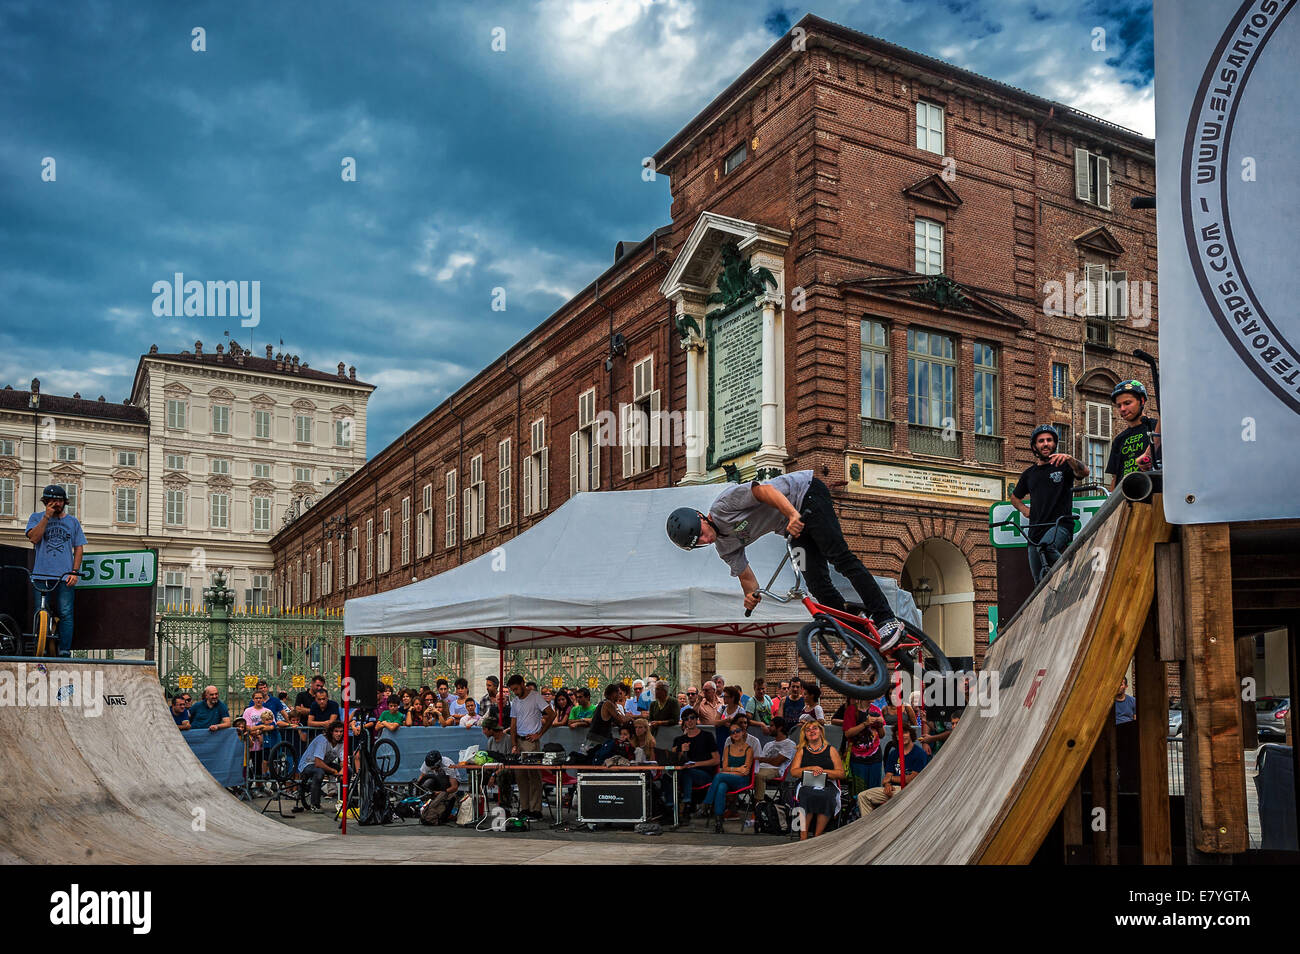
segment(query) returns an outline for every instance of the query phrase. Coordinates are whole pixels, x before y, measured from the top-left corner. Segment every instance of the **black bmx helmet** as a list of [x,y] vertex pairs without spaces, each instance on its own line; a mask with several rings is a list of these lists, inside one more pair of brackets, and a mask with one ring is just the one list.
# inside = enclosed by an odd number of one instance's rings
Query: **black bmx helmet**
[[52,484],[45,487],[42,493],[41,501],[47,503],[53,500],[58,500],[66,503],[68,498],[63,486]]
[[1144,386],[1140,381],[1134,380],[1127,380],[1119,383],[1112,391],[1110,396],[1113,404],[1121,394],[1130,394],[1136,396],[1144,405],[1148,398],[1148,394]]
[[685,550],[691,550],[695,547],[702,530],[702,520],[699,512],[691,508],[682,507],[673,511],[668,518],[666,528],[667,535],[674,544]]
[[1052,435],[1054,439],[1054,451],[1059,449],[1060,435],[1056,427],[1050,424],[1041,424],[1035,428],[1031,435],[1030,447],[1031,451],[1037,453],[1036,440],[1040,434],[1048,433]]
[[440,771],[443,767],[442,755],[439,750],[434,749],[429,751],[425,756],[424,763],[427,768],[432,771]]

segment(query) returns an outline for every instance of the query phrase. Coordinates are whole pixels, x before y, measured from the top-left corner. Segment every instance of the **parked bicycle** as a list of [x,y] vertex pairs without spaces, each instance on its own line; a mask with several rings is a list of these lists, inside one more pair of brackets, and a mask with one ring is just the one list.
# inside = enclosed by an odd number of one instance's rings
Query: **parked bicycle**
[[[798,652],[805,665],[826,685],[850,698],[873,699],[880,697],[888,688],[892,669],[904,666],[915,672],[919,654],[922,671],[953,672],[952,665],[938,645],[919,628],[903,620],[905,634],[891,650],[882,650],[880,637],[873,622],[868,618],[818,603],[806,591],[804,576],[790,538],[785,534],[787,552],[766,586],[756,591],[783,604],[800,600],[813,618],[797,635]],[[794,573],[796,581],[787,593],[781,594],[772,590],[775,580],[788,561]]]
[[15,570],[24,574],[39,595],[38,608],[33,618],[32,632],[24,634],[16,620],[7,614],[0,614],[0,655],[25,656],[27,646],[34,645],[34,656],[41,657],[46,655],[47,642],[57,630],[60,619],[52,608],[52,601],[49,597],[58,586],[59,580],[45,581],[32,578],[29,570],[25,566],[8,565],[0,566],[0,570]]

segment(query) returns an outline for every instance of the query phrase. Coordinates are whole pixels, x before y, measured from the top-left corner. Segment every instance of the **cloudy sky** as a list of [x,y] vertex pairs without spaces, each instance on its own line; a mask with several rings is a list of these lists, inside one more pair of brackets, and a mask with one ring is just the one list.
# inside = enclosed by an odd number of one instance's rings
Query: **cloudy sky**
[[[733,0],[544,0],[540,2],[282,3],[2,2],[0,11],[0,384],[24,388],[35,373],[47,392],[124,399],[139,354],[155,343],[166,352],[224,341],[224,331],[260,352],[268,342],[326,370],[343,360],[378,387],[370,406],[371,456],[609,266],[616,241],[640,238],[669,221],[668,181],[642,182],[640,160],[653,153],[808,11],[1153,135],[1152,30],[1150,0],[829,0],[805,8]],[[199,280],[260,280],[260,325],[246,329],[230,318],[155,317],[153,284],[177,272]],[[343,157],[355,159],[356,182],[342,181]],[[506,288],[506,311],[490,308],[495,287]],[[192,50],[194,27],[205,30],[206,52]],[[54,158],[55,181],[41,178],[45,157]],[[1105,51],[1093,51],[1095,29],[1105,30]]]

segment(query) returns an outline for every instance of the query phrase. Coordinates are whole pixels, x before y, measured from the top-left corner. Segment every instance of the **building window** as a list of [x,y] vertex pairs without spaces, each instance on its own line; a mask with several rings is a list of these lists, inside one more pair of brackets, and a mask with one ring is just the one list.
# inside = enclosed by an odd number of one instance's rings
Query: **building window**
[[117,465],[120,467],[137,467],[137,452],[133,451],[117,451]]
[[1085,403],[1085,422],[1084,463],[1089,469],[1094,478],[1100,480],[1105,471],[1112,437],[1112,412],[1109,405],[1090,401]]
[[186,493],[181,489],[167,489],[166,494],[166,504],[165,523],[170,526],[181,526],[185,525]]
[[186,469],[186,459],[184,455],[174,454],[166,454],[166,469],[170,470],[183,471]]
[[67,502],[65,508],[65,512],[69,515],[74,516],[78,516],[78,485],[74,483],[61,483],[56,485],[62,487],[67,495]]
[[595,411],[595,388],[580,394],[578,404],[578,429],[571,434],[570,445],[570,496],[580,492],[598,490],[600,485],[600,445],[597,432],[598,427]]
[[229,529],[229,495],[224,493],[213,493],[209,495],[210,507],[210,526],[214,529]]
[[1087,343],[1109,347],[1113,346],[1111,323],[1124,320],[1128,314],[1127,273],[1123,271],[1109,271],[1101,264],[1086,264],[1085,269],[1086,308],[1087,312],[1086,333]]
[[272,464],[263,462],[254,462],[252,465],[252,475],[254,479],[261,479],[268,480],[272,479]]
[[116,523],[121,524],[132,525],[136,524],[136,489],[132,487],[117,487],[116,492]]
[[299,466],[295,466],[294,471],[294,476],[295,482],[299,482],[312,483],[312,469],[309,467]]
[[272,439],[272,414],[270,410],[259,410],[253,411],[254,431],[254,437],[260,439]]
[[954,426],[955,365],[953,340],[950,336],[908,328],[907,337],[908,359],[908,424],[932,427]]
[[313,417],[310,415],[300,414],[295,416],[295,427],[296,441],[299,443],[312,443],[312,427]]
[[[1071,429],[1069,424],[1054,422],[1053,426],[1057,429],[1059,436],[1057,447],[1058,451],[1065,453],[1073,454],[1073,447],[1071,441]],[[1093,474],[1089,479],[1095,479],[1097,475]]]
[[389,571],[391,564],[391,512],[388,508],[382,512],[381,527],[378,543],[378,573],[383,574]]
[[265,532],[271,530],[272,500],[268,497],[253,497],[253,531]]
[[741,165],[747,157],[747,150],[746,146],[742,144],[730,153],[724,161],[724,174],[729,174]]
[[457,471],[448,471],[445,476],[445,547],[450,548],[456,546],[457,496],[456,488],[457,480]]
[[358,580],[359,534],[359,528],[355,526],[351,528],[351,545],[348,552],[347,563],[347,585],[355,585]]
[[173,608],[179,608],[190,603],[191,599],[191,589],[184,585],[185,581],[183,571],[165,571],[164,576],[164,584],[161,588],[159,599],[159,611],[163,611]]
[[944,111],[941,106],[918,100],[916,116],[916,147],[940,155],[944,155]]
[[504,439],[498,443],[498,526],[503,527],[511,524],[511,439]]
[[79,458],[79,448],[72,445],[57,445],[56,450],[56,456],[58,461],[65,462],[76,462]]
[[861,417],[882,420],[891,419],[888,402],[889,368],[888,330],[883,323],[872,320],[862,320],[861,325]]
[[486,485],[483,479],[483,456],[479,454],[471,457],[470,466],[469,483],[463,492],[465,513],[464,518],[464,537],[468,539],[479,536],[484,532],[486,492]]
[[13,440],[4,439],[0,439],[0,456],[7,457],[15,456],[15,446]]
[[167,418],[166,425],[167,429],[185,430],[187,426],[188,409],[186,400],[167,399]]
[[938,222],[918,217],[915,221],[915,271],[921,274],[938,274],[943,272],[943,225]]
[[311,602],[311,574],[310,557],[308,557],[301,574],[301,599],[303,603]]
[[548,509],[549,470],[548,449],[545,442],[545,418],[540,418],[532,422],[530,429],[530,452],[523,462],[523,503],[524,515],[528,516]]
[[15,498],[15,480],[11,477],[0,477],[0,516],[14,516]]
[[661,407],[661,394],[654,386],[654,369],[653,356],[648,356],[633,366],[633,402],[620,407],[622,443],[622,476],[626,478],[659,465],[661,453],[660,415]]
[[327,595],[332,592],[333,546],[333,541],[326,541],[324,549],[324,558],[321,564],[321,596]]
[[343,448],[352,448],[352,428],[353,422],[351,418],[339,418],[334,421],[334,442],[336,447]]
[[410,563],[411,521],[411,498],[407,496],[402,498],[401,505],[400,565],[405,566]]
[[230,409],[228,405],[212,405],[212,434],[217,435],[229,435],[230,431]]
[[272,598],[272,577],[268,574],[252,574],[251,579],[251,586],[246,593],[246,606],[251,609],[258,610],[270,607]]
[[1110,168],[1108,159],[1084,149],[1075,148],[1075,176],[1076,198],[1104,209],[1110,209]]
[[1057,400],[1066,400],[1068,391],[1068,365],[1060,363],[1053,363],[1051,367],[1052,397]]
[[223,475],[228,476],[230,473],[230,460],[223,458],[212,458],[209,462],[210,473],[214,475]]
[[373,518],[369,518],[366,522],[365,542],[366,542],[365,566],[366,572],[365,577],[370,580],[373,577],[374,565],[374,523]]
[[421,508],[417,518],[417,525],[416,529],[417,537],[417,558],[424,558],[431,554],[433,547],[433,488],[431,483],[426,485],[422,488],[421,499]]
[[993,345],[975,341],[973,348],[974,356],[974,372],[973,377],[975,434],[980,435],[994,435],[998,433],[999,388],[998,373],[998,353]]

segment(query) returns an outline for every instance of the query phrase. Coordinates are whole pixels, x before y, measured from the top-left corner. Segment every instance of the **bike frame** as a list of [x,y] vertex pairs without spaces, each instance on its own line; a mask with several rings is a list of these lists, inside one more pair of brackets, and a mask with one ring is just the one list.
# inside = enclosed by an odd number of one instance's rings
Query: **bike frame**
[[[820,618],[836,629],[849,645],[862,640],[880,652],[880,637],[871,619],[818,603],[805,589],[805,581],[788,534],[785,539],[787,553],[772,575],[766,587],[761,587],[756,591],[784,604],[799,599],[815,621]],[[891,676],[898,671],[900,664],[892,655],[899,649],[917,650],[916,661],[921,664],[922,643],[909,633],[905,633],[889,652],[881,653],[891,670]],[[902,749],[904,701],[900,698],[897,708],[897,731],[900,773],[899,778],[899,789],[906,787],[907,779]],[[784,596],[775,592],[771,588],[788,560],[795,575],[795,584]],[[919,722],[924,725],[924,704],[917,708]]]

